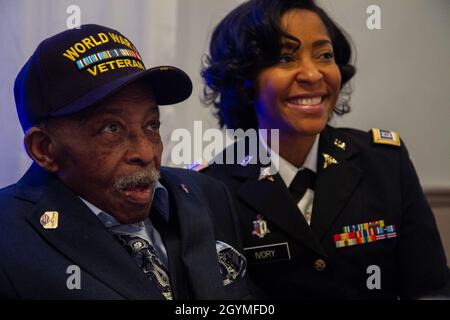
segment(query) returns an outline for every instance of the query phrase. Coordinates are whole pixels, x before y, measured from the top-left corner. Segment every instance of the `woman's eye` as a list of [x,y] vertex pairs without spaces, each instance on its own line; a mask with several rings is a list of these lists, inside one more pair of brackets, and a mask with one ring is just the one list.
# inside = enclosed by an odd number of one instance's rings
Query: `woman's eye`
[[107,133],[113,134],[117,134],[121,129],[120,125],[116,123],[112,123],[104,127],[103,131]]
[[321,60],[322,59],[327,60],[332,60],[334,57],[334,53],[332,52],[326,52],[320,55]]
[[278,61],[280,63],[288,63],[294,61],[294,57],[291,55],[281,55]]

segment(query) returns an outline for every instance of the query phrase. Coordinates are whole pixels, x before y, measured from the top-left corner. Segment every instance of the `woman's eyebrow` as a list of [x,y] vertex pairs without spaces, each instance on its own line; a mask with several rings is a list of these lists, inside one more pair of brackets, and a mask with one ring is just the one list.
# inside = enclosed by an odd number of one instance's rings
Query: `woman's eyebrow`
[[320,47],[327,44],[332,45],[332,42],[330,40],[326,39],[320,39],[322,40],[318,40],[314,42],[313,41],[312,47],[315,48]]
[[283,50],[287,50],[292,52],[293,53],[299,50],[301,45],[300,45],[299,41],[298,43],[296,42],[290,41],[286,41],[281,44]]

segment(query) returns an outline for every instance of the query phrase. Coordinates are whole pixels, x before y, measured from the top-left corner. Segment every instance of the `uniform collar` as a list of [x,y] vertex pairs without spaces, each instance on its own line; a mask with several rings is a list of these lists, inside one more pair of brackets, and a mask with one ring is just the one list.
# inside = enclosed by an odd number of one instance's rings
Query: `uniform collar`
[[317,174],[317,164],[319,148],[319,139],[320,135],[317,134],[313,144],[305,159],[304,163],[302,167],[298,168],[289,162],[269,147],[266,143],[263,137],[259,137],[262,145],[264,146],[270,155],[271,159],[278,157],[278,161],[272,161],[272,163],[278,163],[278,171],[281,177],[287,186],[292,182],[298,171],[308,169]]

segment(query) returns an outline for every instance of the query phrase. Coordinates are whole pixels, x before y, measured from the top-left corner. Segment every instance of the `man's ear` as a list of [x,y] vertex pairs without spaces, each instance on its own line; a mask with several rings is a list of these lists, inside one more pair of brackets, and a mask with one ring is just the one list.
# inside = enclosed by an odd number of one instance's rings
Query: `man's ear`
[[25,136],[24,141],[25,147],[28,154],[37,164],[46,170],[53,173],[57,172],[60,168],[56,162],[55,153],[55,148],[54,143],[48,133],[48,132],[43,129],[35,127],[31,127],[27,132]]

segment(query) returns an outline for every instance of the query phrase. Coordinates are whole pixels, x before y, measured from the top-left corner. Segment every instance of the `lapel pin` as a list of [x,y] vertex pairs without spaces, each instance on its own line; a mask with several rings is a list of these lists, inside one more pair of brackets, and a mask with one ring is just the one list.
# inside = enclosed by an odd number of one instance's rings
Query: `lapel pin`
[[336,146],[341,149],[345,151],[346,147],[346,143],[338,139],[335,139],[334,144]]
[[265,167],[260,169],[260,174],[258,180],[259,181],[266,179],[267,179],[272,182],[274,182],[274,179],[272,174],[271,173],[271,167]]
[[46,211],[40,218],[40,222],[44,229],[56,229],[58,226],[58,221],[59,213],[56,211]]
[[325,169],[331,165],[334,164],[338,164],[338,161],[334,158],[328,154],[324,153],[322,153],[322,154],[324,158],[323,169]]
[[246,155],[245,157],[240,164],[242,166],[246,167],[250,162],[253,158],[253,156],[251,155]]
[[189,194],[189,190],[185,184],[180,184],[181,189],[187,194]]
[[267,226],[267,222],[268,221],[264,220],[263,216],[258,214],[256,218],[258,220],[253,221],[253,230],[252,235],[255,235],[259,237],[260,238],[264,238],[266,234],[270,233],[270,231]]

